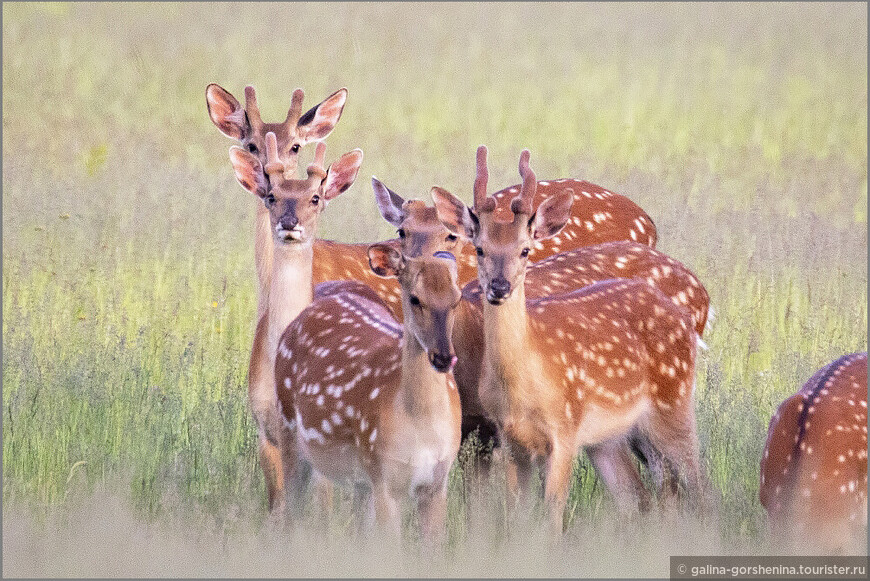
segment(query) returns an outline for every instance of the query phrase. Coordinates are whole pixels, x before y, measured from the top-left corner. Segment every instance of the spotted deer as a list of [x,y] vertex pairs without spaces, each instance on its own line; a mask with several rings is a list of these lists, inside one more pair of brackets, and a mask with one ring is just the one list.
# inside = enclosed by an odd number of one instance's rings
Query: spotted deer
[[[640,278],[658,288],[676,304],[689,310],[699,339],[706,325],[709,308],[709,295],[697,277],[683,264],[644,244],[623,241],[604,243],[563,252],[529,265],[525,280],[526,299],[532,299],[567,293],[610,278]],[[462,402],[463,418],[463,441],[475,430],[485,449],[489,446],[498,447],[494,425],[486,416],[478,396],[478,380],[480,376],[483,340],[483,323],[480,302],[480,285],[476,278],[476,258],[469,254],[462,266],[474,269],[475,278],[462,288],[464,305],[457,311],[454,340],[460,358],[454,371]],[[406,200],[373,177],[373,186],[380,211],[387,221],[398,227],[400,248],[404,256],[416,256],[442,250],[454,252],[466,244],[439,222],[436,209],[419,200]],[[651,470],[657,488],[661,490],[663,474],[660,467],[644,454],[643,442],[633,440],[637,453]],[[445,194],[444,189],[435,186],[432,195]],[[640,504],[647,505],[645,498]]]
[[[266,136],[270,131],[276,135],[278,158],[282,164],[287,178],[296,177],[299,150],[307,144],[324,140],[330,134],[341,117],[347,98],[347,88],[340,89],[303,114],[301,109],[305,94],[301,88],[293,92],[290,106],[285,121],[278,123],[263,123],[254,88],[250,86],[245,87],[245,108],[232,95],[216,84],[209,84],[206,90],[206,99],[210,118],[223,134],[238,141],[241,147],[256,157],[262,165],[266,164]],[[395,311],[399,310],[399,289],[395,281],[380,279],[368,268],[367,244],[352,244],[316,239],[313,245],[313,280],[315,284],[331,280],[356,280],[365,282],[377,289]],[[267,309],[273,258],[273,245],[269,209],[258,200],[255,233],[255,260],[258,278],[258,321]]]
[[[549,239],[536,240],[530,248],[529,261],[535,263],[553,255],[584,247],[619,241],[632,241],[654,248],[657,241],[657,230],[651,218],[638,206],[628,198],[586,181],[573,178],[538,182],[532,205],[535,209],[546,199],[562,192],[570,191],[575,199],[568,222],[559,234]],[[442,227],[438,222],[435,210],[421,201],[404,199],[373,176],[372,185],[378,206],[383,217],[398,229],[399,243],[412,255],[423,247],[435,245],[456,255],[459,263],[459,281],[461,286],[477,277],[475,254],[473,246]],[[494,214],[497,220],[510,219],[510,201],[519,191],[519,185],[501,189],[489,198],[495,201]]]
[[864,551],[867,519],[867,352],[845,355],[820,369],[796,393],[781,404],[771,420],[761,462],[760,500],[769,515],[775,540],[800,551],[820,551],[827,554],[843,551]]
[[400,500],[409,493],[416,501],[424,538],[441,538],[445,531],[447,476],[460,444],[460,402],[450,370],[457,360],[450,340],[454,309],[459,301],[455,258],[449,253],[406,259],[391,245],[375,244],[369,249],[371,267],[378,275],[398,278],[401,289],[404,328],[377,296],[340,291],[317,299],[294,320],[281,337],[275,367],[276,388],[289,442],[283,442],[285,473],[290,476],[302,457],[319,473],[337,482],[355,485],[355,503],[370,517],[373,512],[379,524],[398,536],[401,523]]
[[279,160],[275,133],[268,132],[265,141],[267,160],[265,166],[250,152],[237,146],[230,147],[230,157],[236,177],[242,187],[262,200],[268,212],[269,229],[272,245],[271,271],[266,279],[269,283],[266,306],[258,321],[249,366],[249,404],[258,427],[259,459],[265,476],[270,512],[284,508],[284,479],[281,469],[279,442],[280,423],[278,418],[274,382],[274,362],[280,336],[289,323],[313,300],[313,249],[317,222],[327,203],[349,188],[357,176],[363,157],[362,150],[352,150],[324,170],[325,144],[318,143],[314,161],[307,169],[308,179],[290,179],[285,177],[286,166]]
[[[609,279],[567,294],[526,300],[525,284],[528,260],[533,242],[555,236],[569,219],[573,195],[564,191],[545,200],[535,211],[532,204],[537,184],[526,149],[519,158],[523,187],[511,204],[512,221],[495,220],[496,201],[486,195],[486,147],[479,147],[472,209],[444,190],[433,190],[438,217],[451,232],[473,242],[478,259],[478,278],[482,290],[483,344],[479,398],[487,416],[494,419],[501,439],[510,452],[513,476],[521,494],[528,491],[533,468],[544,470],[544,491],[553,528],[561,530],[573,459],[581,447],[606,457],[618,456],[628,437],[640,435],[685,485],[692,498],[700,491],[701,481],[694,411],[694,372],[697,336],[691,314],[644,280]],[[598,474],[618,496],[637,493],[638,474],[630,462],[606,462]]]

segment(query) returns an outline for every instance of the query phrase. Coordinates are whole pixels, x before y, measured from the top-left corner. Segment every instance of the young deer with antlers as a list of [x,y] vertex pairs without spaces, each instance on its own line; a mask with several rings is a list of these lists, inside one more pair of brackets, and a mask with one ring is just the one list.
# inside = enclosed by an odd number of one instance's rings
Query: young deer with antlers
[[[256,157],[262,165],[267,164],[265,138],[270,131],[276,135],[278,160],[283,164],[286,178],[295,178],[300,149],[309,143],[322,141],[330,134],[341,117],[347,96],[347,89],[342,88],[302,115],[303,89],[296,89],[293,93],[290,108],[284,121],[280,123],[264,123],[261,118],[254,87],[245,87],[245,108],[232,95],[216,84],[210,84],[205,92],[210,118],[223,134],[239,141],[241,147]],[[360,280],[375,288],[394,310],[399,310],[399,285],[378,278],[368,267],[367,244],[349,244],[317,239],[313,243],[313,280],[315,284],[331,280]],[[258,203],[255,234],[255,257],[258,279],[258,321],[267,309],[273,258],[273,246],[269,211],[263,203]]]
[[444,251],[431,256],[406,259],[393,247],[376,243],[369,252],[372,270],[381,276],[397,277],[401,287],[405,331],[379,298],[346,291],[319,298],[293,321],[281,338],[275,367],[276,387],[289,441],[282,442],[287,478],[297,469],[296,451],[321,474],[334,481],[355,485],[355,504],[364,506],[369,517],[373,511],[379,523],[398,535],[400,526],[399,500],[408,493],[416,500],[424,537],[441,537],[445,529],[447,476],[460,444],[460,402],[450,370],[456,360],[451,341],[454,308],[459,301],[455,257]]
[[[541,261],[555,254],[568,252],[575,249],[617,241],[634,241],[654,249],[657,239],[657,231],[651,218],[638,206],[628,198],[586,181],[573,179],[538,181],[532,205],[535,209],[547,198],[570,191],[574,198],[570,218],[559,235],[545,240],[536,240],[530,248],[529,262]],[[407,255],[413,255],[425,246],[433,245],[456,254],[459,264],[459,281],[461,286],[477,277],[474,247],[443,228],[437,220],[435,210],[416,200],[405,200],[373,176],[372,185],[380,212],[387,221],[398,228],[399,241]],[[510,219],[510,200],[519,192],[520,186],[511,186],[495,193],[489,198],[495,201],[494,214],[498,220]]]
[[781,404],[771,420],[761,463],[760,498],[770,517],[773,534],[788,547],[802,551],[821,551],[827,555],[835,551],[864,551],[867,519],[867,352],[844,356],[820,369],[799,391]]
[[[245,87],[246,103],[244,109],[233,95],[216,84],[210,84],[205,92],[210,118],[223,134],[237,141],[265,165],[265,134],[271,131],[277,135],[279,157],[288,173],[295,174],[298,162],[298,152],[306,143],[323,140],[331,133],[341,116],[347,98],[347,89],[340,89],[305,114],[301,114],[304,94],[301,88],[294,91],[288,116],[283,123],[262,123],[254,87]],[[539,260],[556,253],[584,246],[619,240],[633,240],[654,247],[657,239],[656,227],[650,217],[628,198],[582,180],[561,179],[540,182],[533,203],[535,207],[542,201],[558,192],[570,189],[576,193],[572,216],[560,236],[547,241],[536,241],[531,250],[531,259]],[[314,244],[314,262],[313,279],[315,284],[331,280],[360,280],[374,288],[390,306],[396,316],[401,319],[399,288],[395,281],[379,279],[368,269],[366,244],[349,244],[317,239]],[[255,255],[258,277],[258,320],[265,311],[268,301],[269,276],[272,271],[272,249],[268,210],[260,203],[257,207],[255,239]],[[456,253],[460,267],[459,280],[461,285],[476,277],[472,248],[464,244]],[[493,194],[500,212],[508,212],[507,203],[518,190],[518,186],[512,186]],[[373,178],[376,195],[390,196],[390,192]]]
[[[520,157],[521,194],[510,203],[514,218],[509,222],[495,220],[496,201],[486,195],[486,147],[478,148],[478,169],[474,190],[474,208],[470,208],[444,190],[433,191],[439,218],[449,230],[473,242],[478,258],[478,278],[486,300],[483,304],[484,349],[478,395],[487,415],[495,420],[501,438],[508,446],[519,489],[528,492],[533,467],[545,470],[545,494],[553,527],[561,529],[573,458],[581,446],[606,455],[618,455],[628,437],[639,433],[695,495],[701,484],[694,412],[694,369],[697,337],[691,315],[646,281],[620,279],[603,281],[572,293],[527,301],[525,294],[526,267],[533,242],[555,236],[569,218],[574,196],[565,191],[546,200],[534,211],[531,203],[537,186],[527,150]],[[630,462],[607,465],[600,475],[612,490],[633,488],[639,477]]]
[[[709,309],[709,295],[695,275],[681,263],[645,245],[633,242],[609,242],[555,254],[529,266],[525,278],[526,299],[531,299],[567,293],[610,278],[640,278],[657,287],[676,304],[689,310],[699,338],[703,333]],[[454,343],[460,356],[454,372],[462,402],[463,418],[463,440],[476,429],[483,445],[497,447],[494,424],[486,418],[478,393],[483,347],[483,324],[479,283],[476,278],[476,259],[466,256],[467,261],[460,270],[474,269],[475,278],[463,288],[463,304],[457,312],[454,334]],[[400,248],[404,256],[419,256],[442,250],[456,252],[463,246],[472,247],[449,231],[438,219],[436,209],[418,200],[406,200],[373,178],[373,185],[380,210],[384,218],[398,228],[400,233]],[[664,476],[653,458],[645,457],[652,451],[637,449],[638,453],[651,470],[657,488],[661,489]],[[603,471],[602,457],[593,452],[592,456]],[[632,445],[642,447],[644,442],[633,440]],[[444,190],[435,186],[432,191],[444,194]],[[647,505],[646,498],[641,498],[641,506]]]
[[263,166],[253,154],[237,146],[230,147],[230,156],[236,177],[243,188],[262,199],[268,212],[270,234],[273,248],[266,308],[257,325],[249,368],[249,402],[258,427],[260,463],[265,476],[270,510],[282,509],[284,504],[284,478],[281,471],[280,452],[278,446],[281,424],[278,419],[274,379],[274,363],[280,335],[291,321],[313,300],[313,245],[318,218],[328,202],[349,188],[357,176],[363,155],[358,149],[344,155],[324,170],[325,144],[318,143],[314,162],[307,167],[308,179],[285,179],[285,165],[279,160],[275,133],[266,134],[267,163]]

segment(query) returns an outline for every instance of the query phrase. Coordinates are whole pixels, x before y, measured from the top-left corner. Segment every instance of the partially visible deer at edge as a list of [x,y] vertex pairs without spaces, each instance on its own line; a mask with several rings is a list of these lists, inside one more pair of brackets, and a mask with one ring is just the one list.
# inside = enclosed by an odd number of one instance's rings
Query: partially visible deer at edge
[[825,366],[813,375],[797,393],[784,401],[771,419],[761,464],[760,499],[769,516],[774,541],[803,554],[809,551],[830,554],[839,552],[862,553],[866,552],[867,510],[867,352],[860,352],[844,356]]

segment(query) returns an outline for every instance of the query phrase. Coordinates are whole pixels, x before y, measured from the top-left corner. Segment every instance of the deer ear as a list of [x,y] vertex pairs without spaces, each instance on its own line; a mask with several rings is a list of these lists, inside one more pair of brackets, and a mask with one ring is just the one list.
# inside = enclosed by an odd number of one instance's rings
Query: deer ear
[[479,219],[470,208],[452,194],[437,186],[433,186],[430,191],[439,219],[444,226],[453,233],[468,240],[472,239],[479,230]]
[[227,91],[218,85],[213,83],[207,86],[206,95],[207,107],[211,120],[224,135],[233,139],[242,140],[248,135],[250,129],[245,112],[238,101]]
[[296,128],[296,135],[302,145],[311,141],[318,141],[324,139],[330,134],[341,117],[347,96],[347,88],[341,88],[299,118]]
[[328,168],[327,175],[323,188],[323,197],[328,201],[336,197],[348,189],[354,182],[358,174],[363,158],[363,152],[359,148],[345,154]]
[[390,245],[385,243],[377,243],[368,247],[368,254],[370,266],[373,272],[379,276],[384,277],[397,277],[401,269],[404,265],[404,260],[401,254],[397,249]]
[[405,200],[400,196],[391,190],[375,177],[373,175],[372,180],[372,185],[379,210],[384,219],[389,223],[397,227],[400,227],[405,217],[402,207]]
[[238,146],[232,146],[229,152],[236,178],[242,187],[260,198],[264,198],[268,192],[268,184],[260,161],[253,155]]
[[551,196],[541,203],[534,214],[530,217],[528,225],[533,239],[538,240],[549,238],[557,234],[567,223],[570,218],[570,212],[574,201],[573,190],[567,189]]

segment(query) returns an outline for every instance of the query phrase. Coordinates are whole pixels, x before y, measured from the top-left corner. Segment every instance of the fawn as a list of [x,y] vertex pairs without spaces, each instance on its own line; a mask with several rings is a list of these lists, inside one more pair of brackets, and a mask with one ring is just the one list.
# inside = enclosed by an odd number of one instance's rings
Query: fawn
[[355,486],[355,504],[397,536],[401,525],[399,502],[408,493],[416,500],[423,535],[430,539],[442,537],[445,529],[447,476],[460,445],[460,400],[450,371],[456,360],[451,341],[454,310],[460,298],[455,257],[444,251],[431,256],[405,258],[391,245],[375,244],[369,250],[371,269],[380,276],[396,277],[401,285],[404,329],[376,295],[344,290],[318,298],[293,321],[281,337],[275,367],[276,388],[284,424],[284,472],[289,481],[301,458],[308,461],[320,475]]

